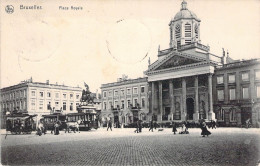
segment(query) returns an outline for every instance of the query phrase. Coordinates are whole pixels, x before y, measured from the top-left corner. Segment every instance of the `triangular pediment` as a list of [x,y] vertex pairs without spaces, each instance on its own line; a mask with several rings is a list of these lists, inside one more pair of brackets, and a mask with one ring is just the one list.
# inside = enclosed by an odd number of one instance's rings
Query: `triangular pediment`
[[201,62],[201,61],[185,57],[177,55],[175,55],[171,57],[166,61],[159,66],[154,69],[155,70],[159,70],[171,68],[187,65],[195,63]]

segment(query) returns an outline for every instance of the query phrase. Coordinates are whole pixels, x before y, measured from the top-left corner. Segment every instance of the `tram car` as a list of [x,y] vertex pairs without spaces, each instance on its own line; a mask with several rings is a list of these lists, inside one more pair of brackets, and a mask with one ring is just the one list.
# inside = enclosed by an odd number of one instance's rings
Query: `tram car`
[[59,121],[61,124],[59,128],[61,130],[67,129],[66,128],[68,123],[75,123],[80,122],[79,127],[80,130],[84,130],[87,131],[93,129],[97,129],[98,127],[98,121],[96,118],[96,114],[94,113],[85,113],[82,112],[78,113],[68,113],[66,114],[56,113],[48,115],[43,115],[45,125],[47,129],[48,130],[52,130],[55,123]]
[[37,116],[38,115],[21,114],[13,114],[11,115],[7,115],[6,118],[6,133],[11,132],[11,134],[31,134],[33,130],[35,130],[36,127],[34,122],[33,118]]
[[81,130],[85,130],[87,131],[93,129],[97,129],[98,127],[98,120],[96,118],[96,114],[94,113],[85,113],[81,112],[79,113],[70,113],[66,115],[66,118],[67,122],[76,122],[80,121],[79,128]]
[[55,113],[47,115],[42,115],[44,119],[44,126],[45,126],[47,130],[53,130],[54,128],[55,123],[58,122],[60,123],[59,128],[61,130],[63,130],[66,126],[66,116],[60,113]]

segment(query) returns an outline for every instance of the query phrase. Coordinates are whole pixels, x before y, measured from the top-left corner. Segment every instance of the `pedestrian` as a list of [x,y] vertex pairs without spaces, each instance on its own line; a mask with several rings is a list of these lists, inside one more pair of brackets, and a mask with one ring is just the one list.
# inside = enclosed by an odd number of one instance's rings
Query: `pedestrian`
[[110,127],[111,132],[112,130],[112,123],[110,119],[108,122],[107,132]]
[[142,123],[140,119],[139,124],[139,132],[142,132]]
[[154,127],[156,131],[157,124],[156,120],[154,123]]
[[153,125],[154,125],[152,120],[151,119],[150,124],[149,128],[150,126],[149,131],[152,130],[153,133]]
[[250,125],[250,118],[246,120],[246,128],[248,129]]
[[182,124],[182,128],[181,132],[178,133],[180,134],[189,134],[189,132],[187,130],[185,123]]
[[139,131],[139,121],[136,121],[136,130],[133,132],[138,133]]
[[54,126],[54,135],[59,135],[59,125],[58,121],[57,121]]
[[213,120],[211,120],[212,125],[211,123],[212,129],[215,128],[216,130],[216,122]]
[[204,121],[201,125],[202,132],[201,133],[202,137],[205,137],[206,134],[207,136],[211,134],[210,130],[209,132],[208,130],[205,122]]
[[175,135],[177,131],[176,123],[174,122],[172,122],[172,133],[173,131]]

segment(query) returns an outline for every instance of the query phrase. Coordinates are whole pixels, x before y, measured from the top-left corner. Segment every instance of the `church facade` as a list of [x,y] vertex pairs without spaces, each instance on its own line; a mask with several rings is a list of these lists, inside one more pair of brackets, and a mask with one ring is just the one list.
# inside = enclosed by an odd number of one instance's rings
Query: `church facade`
[[187,2],[183,1],[181,5],[181,9],[169,23],[170,35],[170,39],[169,48],[164,50],[158,50],[158,59],[153,63],[148,65],[148,69],[144,71],[147,81],[147,91],[146,95],[148,106],[147,115],[149,120],[153,119],[160,123],[165,123],[173,121],[179,122],[188,121],[197,122],[202,119],[208,121],[216,119],[221,126],[241,126],[248,118],[254,126],[259,126],[260,120],[259,105],[260,97],[260,80],[259,76],[260,70],[260,63],[259,59],[243,60],[244,61],[234,60],[223,49],[223,55],[219,56],[210,53],[210,47],[202,44],[200,38],[200,19],[191,11],[187,7]]

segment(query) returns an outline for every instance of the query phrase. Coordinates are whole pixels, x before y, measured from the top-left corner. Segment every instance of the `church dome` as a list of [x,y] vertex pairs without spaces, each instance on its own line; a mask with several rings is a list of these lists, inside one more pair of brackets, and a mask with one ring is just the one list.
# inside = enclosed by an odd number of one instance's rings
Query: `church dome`
[[181,19],[187,19],[191,18],[195,19],[199,21],[199,19],[197,17],[195,13],[187,9],[187,2],[185,1],[183,1],[181,5],[182,6],[180,11],[175,15],[174,19],[171,20],[173,21]]

